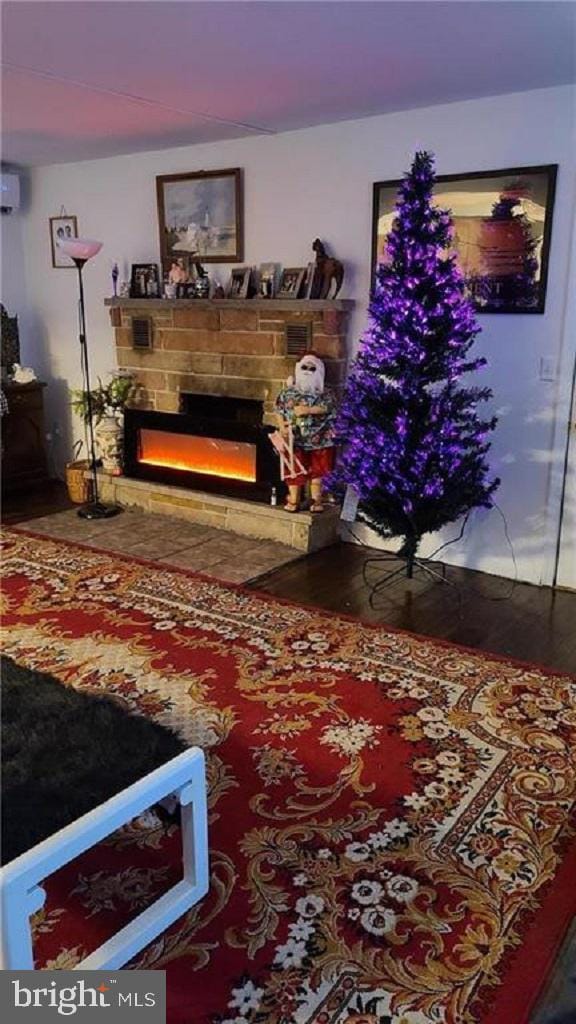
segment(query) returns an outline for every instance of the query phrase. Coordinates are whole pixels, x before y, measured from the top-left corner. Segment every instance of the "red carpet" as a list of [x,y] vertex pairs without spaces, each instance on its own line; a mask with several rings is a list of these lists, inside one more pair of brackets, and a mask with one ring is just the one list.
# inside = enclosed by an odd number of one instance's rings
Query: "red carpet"
[[[6,536],[4,562],[4,651],[18,661],[82,689],[106,691],[209,751],[211,879],[210,896],[145,952],[136,966],[167,970],[170,1024],[524,1024],[575,906],[576,693],[569,678],[285,604],[202,578],[14,532]],[[151,821],[126,828],[48,882],[48,902],[35,921],[38,966],[71,966],[172,883],[179,872],[178,829]]]

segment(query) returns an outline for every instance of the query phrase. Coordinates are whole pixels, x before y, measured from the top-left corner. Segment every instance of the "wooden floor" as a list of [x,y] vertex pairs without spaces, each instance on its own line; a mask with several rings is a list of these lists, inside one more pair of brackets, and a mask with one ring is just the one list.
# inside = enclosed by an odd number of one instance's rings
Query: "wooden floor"
[[37,490],[21,492],[2,496],[1,521],[7,526],[52,514],[73,507],[73,503],[69,499],[66,488],[60,480],[51,481]]

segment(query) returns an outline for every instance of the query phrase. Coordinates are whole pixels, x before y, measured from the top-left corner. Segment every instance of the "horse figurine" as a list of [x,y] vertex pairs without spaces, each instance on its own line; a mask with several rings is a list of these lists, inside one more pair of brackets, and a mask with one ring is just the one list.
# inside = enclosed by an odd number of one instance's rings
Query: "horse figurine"
[[202,265],[199,258],[194,253],[191,260],[197,277],[201,279],[207,277],[208,275],[206,271]]
[[[344,275],[344,267],[342,262],[333,257],[328,256],[324,245],[320,239],[316,238],[313,243],[312,248],[316,255],[316,263],[314,273],[314,279],[311,297],[323,299],[336,298],[342,286]],[[330,293],[334,282],[335,288],[332,295]]]

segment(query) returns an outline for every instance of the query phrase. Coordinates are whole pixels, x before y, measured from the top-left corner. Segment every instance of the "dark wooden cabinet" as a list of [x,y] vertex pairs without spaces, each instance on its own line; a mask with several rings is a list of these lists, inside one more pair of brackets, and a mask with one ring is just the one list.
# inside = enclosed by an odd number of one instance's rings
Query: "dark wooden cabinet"
[[38,380],[27,384],[10,383],[1,385],[8,403],[8,411],[2,418],[2,492],[7,493],[32,488],[48,481],[43,406],[43,390],[46,385]]

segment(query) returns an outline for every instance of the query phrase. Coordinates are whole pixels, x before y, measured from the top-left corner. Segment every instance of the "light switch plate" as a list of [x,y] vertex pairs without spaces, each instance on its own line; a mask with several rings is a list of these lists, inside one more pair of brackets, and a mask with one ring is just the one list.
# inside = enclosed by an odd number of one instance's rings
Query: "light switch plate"
[[540,357],[540,369],[539,376],[541,381],[552,382],[556,380],[556,360],[549,357]]

